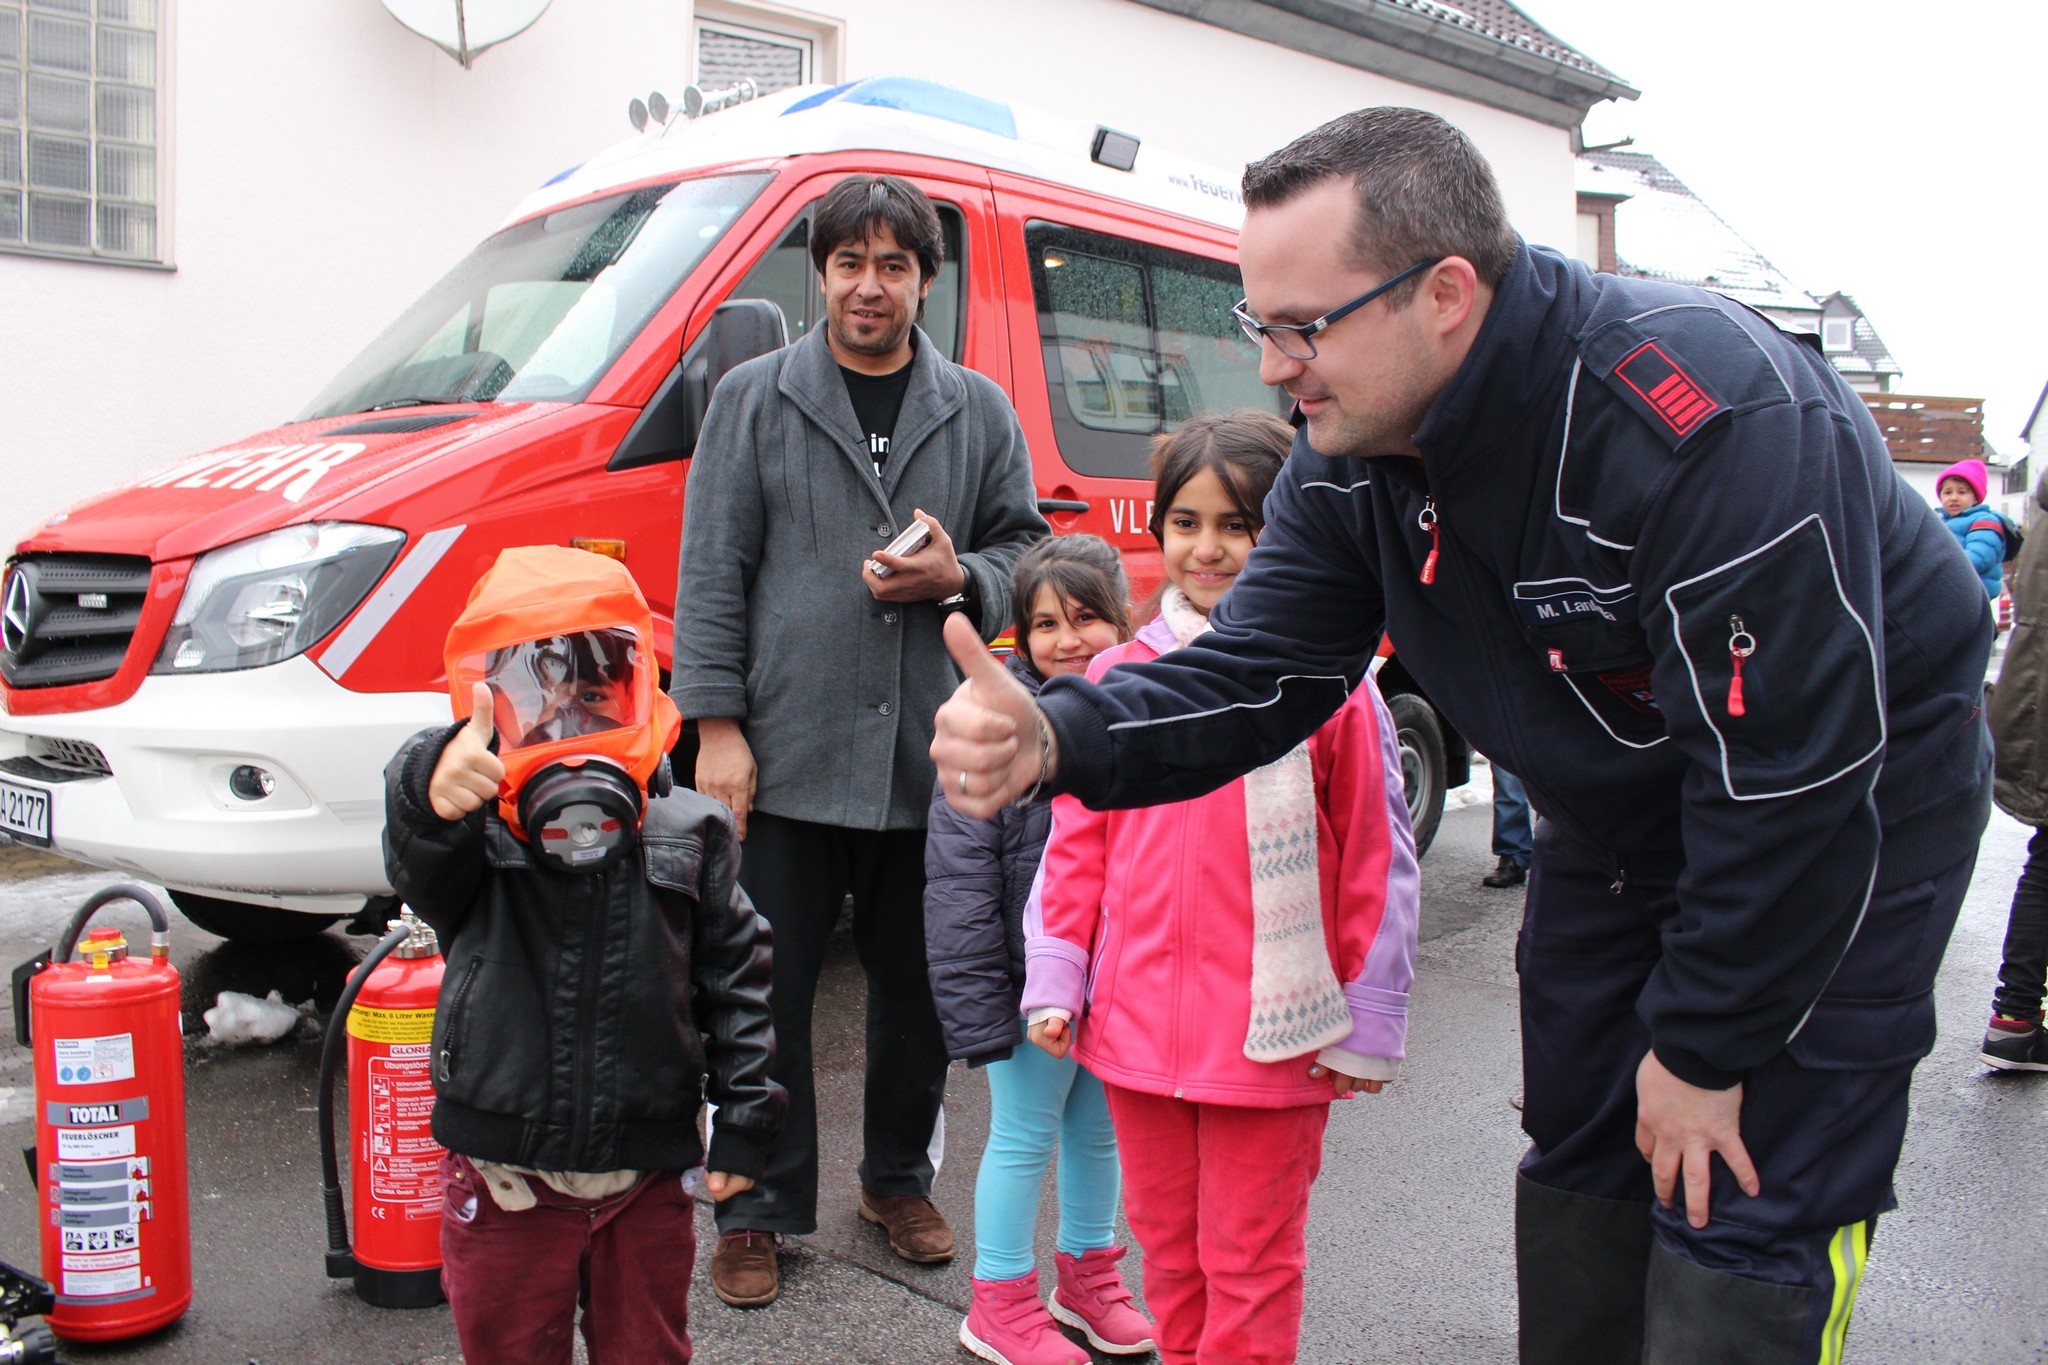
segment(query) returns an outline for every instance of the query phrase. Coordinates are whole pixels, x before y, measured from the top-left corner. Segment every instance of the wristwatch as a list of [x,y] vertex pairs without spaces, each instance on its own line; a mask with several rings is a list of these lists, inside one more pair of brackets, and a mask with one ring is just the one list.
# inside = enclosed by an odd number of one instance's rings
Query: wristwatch
[[973,617],[978,607],[978,597],[974,577],[970,573],[965,575],[965,580],[961,591],[938,601],[937,605],[946,615],[958,612],[966,613]]

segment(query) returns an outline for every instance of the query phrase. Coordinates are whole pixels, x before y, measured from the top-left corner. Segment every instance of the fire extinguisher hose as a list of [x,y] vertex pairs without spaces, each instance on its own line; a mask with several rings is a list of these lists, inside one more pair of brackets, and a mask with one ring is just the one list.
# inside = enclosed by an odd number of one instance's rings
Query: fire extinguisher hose
[[153,958],[163,959],[169,955],[169,914],[155,894],[144,887],[131,883],[116,883],[95,893],[83,904],[70,921],[59,941],[53,956],[55,963],[68,962],[88,922],[100,908],[115,901],[132,899],[147,912],[152,927],[151,954]]
[[29,1002],[31,980],[54,963],[69,962],[87,923],[100,908],[119,900],[133,900],[147,912],[152,927],[151,962],[165,962],[169,956],[169,913],[155,894],[146,888],[132,883],[115,883],[93,894],[72,917],[56,946],[17,966],[10,975],[16,1040],[22,1047],[32,1046],[32,1028]]
[[318,1106],[324,1202],[328,1237],[325,1268],[329,1278],[352,1278],[358,1269],[352,1250],[340,1183],[333,1117],[334,1077],[338,1062],[345,1052],[346,1022],[353,1003],[370,974],[412,933],[412,926],[398,923],[379,941],[349,977],[338,1000],[324,1037],[318,1081]]

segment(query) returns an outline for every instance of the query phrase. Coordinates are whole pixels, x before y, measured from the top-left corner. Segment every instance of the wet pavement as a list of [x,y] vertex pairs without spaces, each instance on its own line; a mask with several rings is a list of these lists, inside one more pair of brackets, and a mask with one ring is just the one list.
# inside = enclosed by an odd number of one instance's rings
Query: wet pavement
[[[1492,865],[1484,804],[1451,811],[1424,868],[1424,920],[1408,1068],[1387,1095],[1338,1105],[1312,1206],[1304,1365],[1410,1362],[1505,1365],[1513,1361],[1512,1169],[1523,1142],[1510,1101],[1520,1092],[1512,947],[1522,894],[1477,885]],[[343,1282],[325,1280],[314,1108],[319,1041],[301,1035],[272,1046],[221,1048],[204,1041],[199,1015],[222,989],[331,1006],[347,971],[371,941],[330,932],[300,945],[256,948],[226,943],[176,920],[173,953],[184,980],[195,1303],[181,1322],[151,1338],[109,1347],[66,1346],[66,1359],[150,1362],[455,1362],[458,1353],[446,1308],[404,1312],[363,1306]],[[2048,1284],[2037,1249],[2048,1244],[2048,1077],[1991,1074],[1975,1059],[2012,885],[2023,857],[2026,829],[1996,815],[1939,987],[1942,1039],[1915,1079],[1915,1115],[1898,1181],[1902,1211],[1882,1220],[1844,1365],[2048,1364]],[[820,1112],[826,1130],[821,1229],[786,1252],[783,1298],[765,1311],[729,1310],[710,1294],[700,1266],[693,1301],[699,1361],[799,1365],[969,1361],[953,1337],[968,1298],[973,1175],[986,1125],[986,1083],[956,1067],[948,1093],[948,1151],[936,1193],[959,1233],[962,1256],[948,1267],[901,1263],[853,1212],[859,1119],[859,977],[843,940],[819,998]],[[0,850],[0,967],[31,957],[107,876],[18,848]],[[36,1194],[11,1156],[0,1164],[0,1257],[34,1269]],[[34,1140],[27,1051],[0,1047],[0,1149],[10,1152]],[[1052,1205],[1041,1206],[1041,1257],[1050,1265]]]

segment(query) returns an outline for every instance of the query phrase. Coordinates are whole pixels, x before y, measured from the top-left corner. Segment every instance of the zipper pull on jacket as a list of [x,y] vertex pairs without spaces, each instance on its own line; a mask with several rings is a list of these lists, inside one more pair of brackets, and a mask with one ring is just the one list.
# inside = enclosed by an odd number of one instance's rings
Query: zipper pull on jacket
[[1418,515],[1418,526],[1430,536],[1431,546],[1420,572],[1420,582],[1425,585],[1432,585],[1435,579],[1440,546],[1439,521],[1434,498],[1426,498],[1424,507]]

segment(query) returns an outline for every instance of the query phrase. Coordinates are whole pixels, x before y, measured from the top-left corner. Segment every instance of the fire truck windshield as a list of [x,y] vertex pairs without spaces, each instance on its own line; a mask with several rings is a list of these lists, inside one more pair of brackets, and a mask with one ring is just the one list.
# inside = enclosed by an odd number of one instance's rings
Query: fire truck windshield
[[300,421],[419,404],[538,400],[579,401],[767,183],[766,173],[705,177],[632,190],[538,216],[487,238],[368,347],[298,416]]

